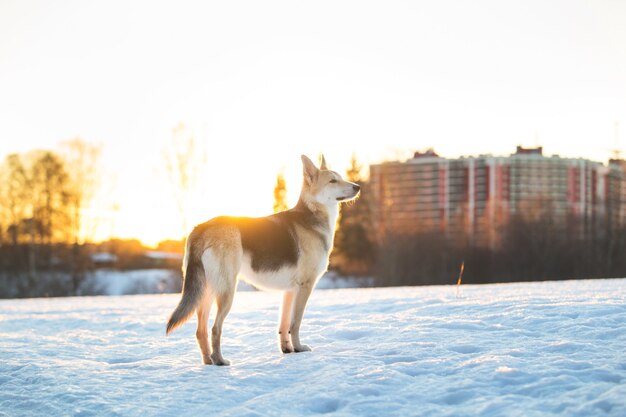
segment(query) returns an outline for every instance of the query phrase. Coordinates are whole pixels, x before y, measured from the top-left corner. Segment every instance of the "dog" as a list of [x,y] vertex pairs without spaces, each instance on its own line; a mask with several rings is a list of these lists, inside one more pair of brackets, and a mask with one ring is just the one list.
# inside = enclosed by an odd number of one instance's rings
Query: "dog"
[[[231,364],[222,356],[221,341],[223,323],[230,310],[237,286],[238,276],[258,289],[284,291],[279,317],[278,338],[279,347],[283,353],[310,351],[310,347],[300,342],[300,327],[307,301],[317,282],[327,269],[337,223],[340,203],[355,199],[361,190],[359,185],[346,181],[337,173],[328,169],[323,154],[319,168],[306,156],[302,154],[303,174],[303,183],[298,203],[291,209],[268,216],[256,218],[242,217],[217,217],[195,227],[187,238],[182,268],[184,279],[181,300],[168,321],[166,331],[167,336],[196,313],[198,320],[196,336],[204,364],[223,365]],[[211,334],[211,346],[209,347],[207,324],[211,307],[215,301],[217,310]]]

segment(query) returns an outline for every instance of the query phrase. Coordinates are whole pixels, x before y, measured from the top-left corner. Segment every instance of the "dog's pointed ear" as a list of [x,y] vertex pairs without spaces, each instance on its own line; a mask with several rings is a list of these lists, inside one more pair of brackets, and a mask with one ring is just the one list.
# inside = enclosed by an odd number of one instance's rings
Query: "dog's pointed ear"
[[303,173],[304,179],[307,184],[311,184],[316,177],[319,171],[311,160],[307,156],[303,155],[301,157],[303,165]]
[[325,158],[323,154],[320,154],[320,170],[328,170]]

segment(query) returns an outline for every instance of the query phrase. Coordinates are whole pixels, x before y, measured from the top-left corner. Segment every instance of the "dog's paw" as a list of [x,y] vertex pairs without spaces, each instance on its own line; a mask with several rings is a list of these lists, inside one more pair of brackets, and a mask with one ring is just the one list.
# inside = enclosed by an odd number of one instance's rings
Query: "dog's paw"
[[220,355],[213,355],[212,353],[211,358],[212,362],[214,365],[221,366],[228,366],[232,363],[230,361],[225,359]]
[[294,347],[294,351],[297,352],[303,352],[312,351],[312,349],[307,345],[300,345],[296,347]]
[[230,366],[231,362],[228,360],[222,358],[221,360],[215,361],[214,359],[213,363],[214,365],[221,366]]
[[280,344],[280,348],[282,352],[282,353],[286,354],[295,352],[294,348],[290,341],[281,341]]

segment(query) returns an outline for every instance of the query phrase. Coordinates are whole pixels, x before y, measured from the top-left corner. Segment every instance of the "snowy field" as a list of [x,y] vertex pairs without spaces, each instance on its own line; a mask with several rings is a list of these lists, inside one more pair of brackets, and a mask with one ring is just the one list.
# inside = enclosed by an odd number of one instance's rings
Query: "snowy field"
[[626,416],[626,279],[475,286],[463,286],[458,297],[454,287],[319,290],[314,293],[305,316],[301,339],[314,348],[313,352],[285,355],[279,353],[275,341],[279,294],[241,291],[224,326],[223,354],[234,363],[229,367],[202,366],[195,342],[195,318],[168,338],[164,336],[165,320],[178,301],[179,295],[148,295],[0,301],[0,416],[308,416],[324,414],[340,416]]
[[[146,294],[156,294],[178,292],[182,286],[180,272],[167,269],[150,269],[126,270],[98,269],[89,275],[83,285],[83,294],[92,295],[123,295]],[[339,276],[333,272],[327,272],[318,283],[317,288],[329,289],[344,288],[369,287],[373,286],[374,280],[370,278],[360,278]],[[239,291],[250,291],[255,289],[243,281],[239,281]]]
[[174,292],[172,290],[176,281],[181,279],[178,275],[176,271],[165,269],[145,269],[122,271],[99,269],[90,274],[85,283],[86,287],[95,289],[95,294],[110,295],[151,294],[159,294],[165,292]]

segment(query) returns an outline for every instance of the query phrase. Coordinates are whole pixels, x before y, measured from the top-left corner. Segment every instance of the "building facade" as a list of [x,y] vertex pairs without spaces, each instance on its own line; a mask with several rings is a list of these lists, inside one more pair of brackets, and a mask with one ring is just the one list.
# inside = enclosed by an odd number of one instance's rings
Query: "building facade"
[[416,153],[412,159],[404,162],[387,162],[370,166],[370,184],[374,203],[372,208],[373,220],[379,237],[402,234],[414,234],[425,231],[436,231],[449,235],[465,236],[473,243],[495,245],[500,240],[502,227],[514,216],[533,219],[547,219],[556,224],[573,228],[582,238],[605,232],[607,228],[626,225],[626,162],[612,159],[608,166],[590,160],[544,156],[541,148],[518,148],[513,155],[501,157],[487,155],[449,159],[441,157],[432,151]]

